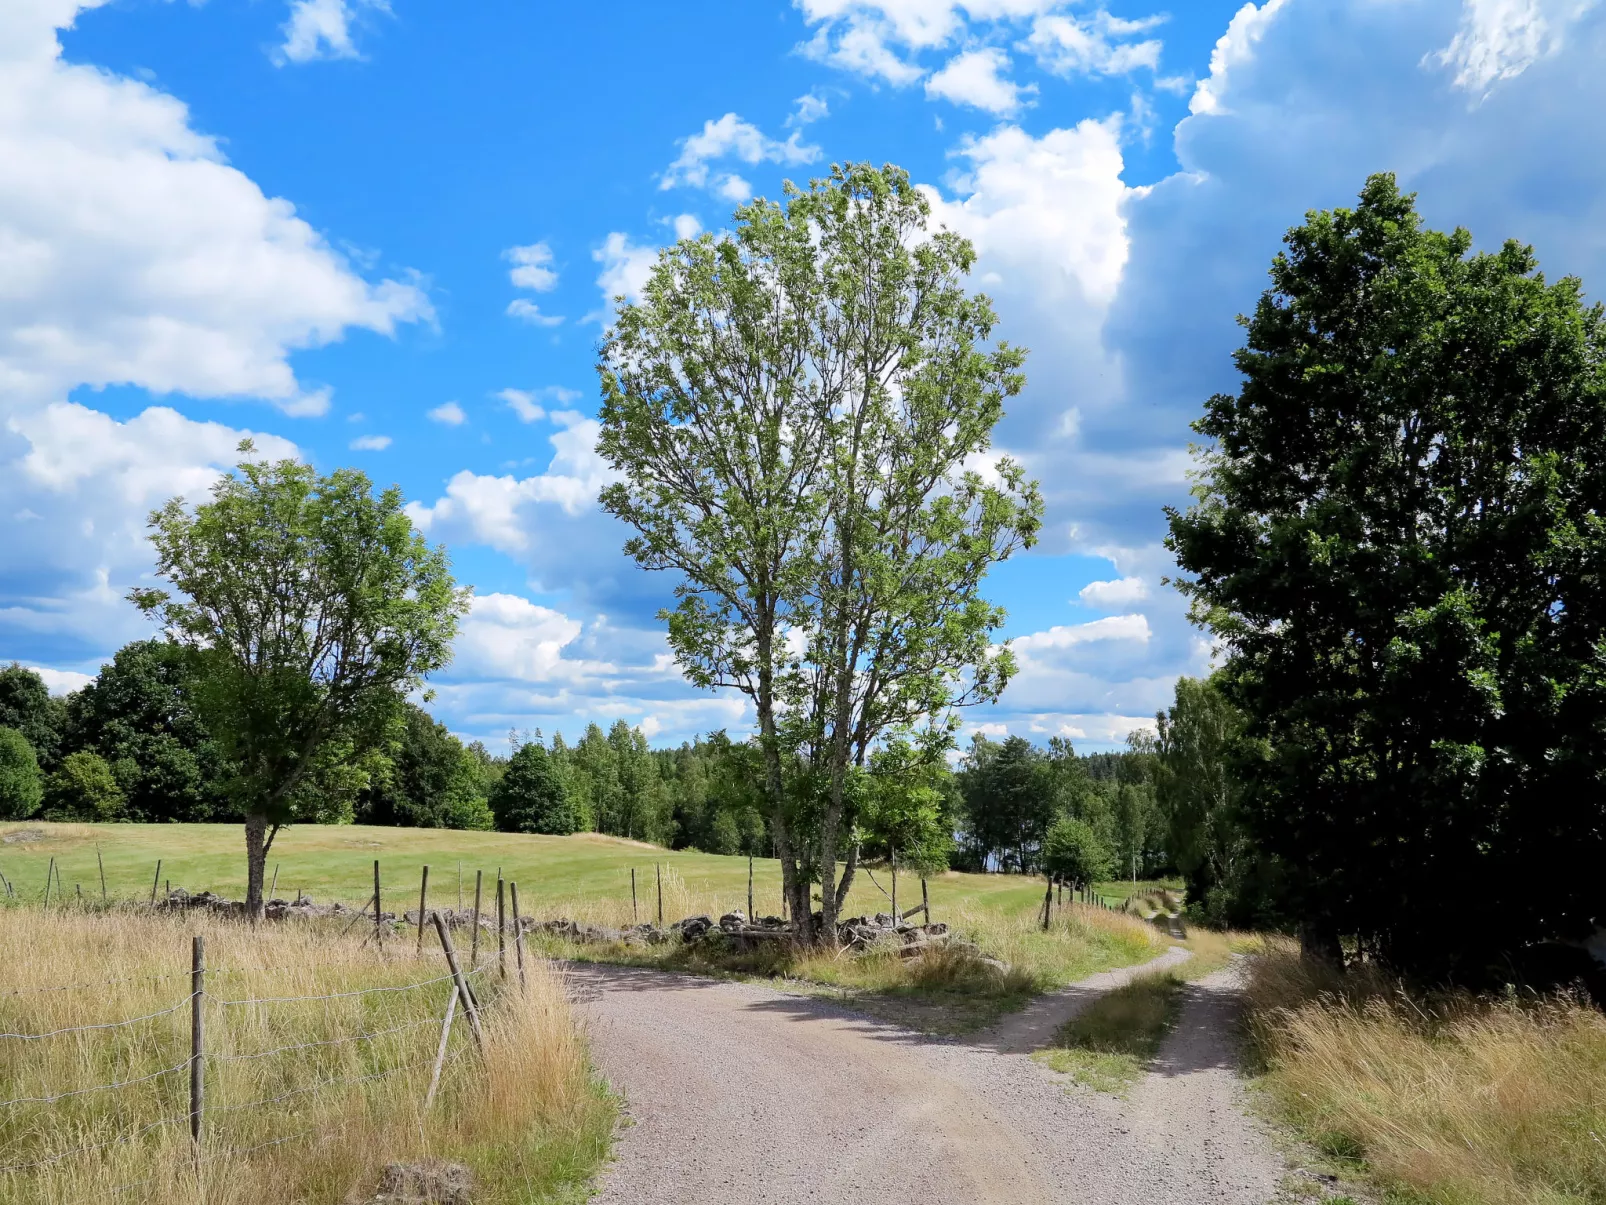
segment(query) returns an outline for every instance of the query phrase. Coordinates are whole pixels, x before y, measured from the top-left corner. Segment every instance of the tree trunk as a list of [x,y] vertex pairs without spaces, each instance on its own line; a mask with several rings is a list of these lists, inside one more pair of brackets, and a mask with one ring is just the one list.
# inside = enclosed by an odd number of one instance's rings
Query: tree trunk
[[1323,918],[1303,921],[1300,926],[1301,958],[1307,961],[1323,965],[1341,973],[1344,969],[1344,958],[1341,941],[1337,930],[1330,921]]
[[267,850],[267,821],[265,816],[259,813],[249,813],[245,820],[245,828],[248,874],[246,901],[246,913],[253,921],[261,919],[264,913],[263,902],[263,884]]

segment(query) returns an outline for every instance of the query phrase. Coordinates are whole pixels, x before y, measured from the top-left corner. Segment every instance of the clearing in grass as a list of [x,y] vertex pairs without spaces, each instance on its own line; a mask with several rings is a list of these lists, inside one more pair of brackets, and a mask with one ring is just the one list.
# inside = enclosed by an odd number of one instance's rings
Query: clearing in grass
[[[539,957],[527,958],[528,989],[483,969],[473,980],[483,1009],[485,1057],[481,1060],[460,1014],[451,1034],[437,1095],[427,1113],[423,1107],[452,989],[438,944],[416,957],[411,937],[384,949],[315,924],[249,926],[199,915],[170,916],[68,907],[0,909],[0,965],[6,966],[6,991],[0,994],[0,1034],[35,1035],[138,1018],[134,1024],[29,1039],[0,1037],[0,1199],[25,1205],[110,1201],[175,1205],[248,1205],[267,1200],[333,1204],[371,1197],[385,1164],[439,1159],[466,1164],[475,1175],[475,1201],[532,1203],[577,1200],[608,1149],[616,1107],[593,1078],[558,978]],[[191,937],[197,933],[206,943],[204,1122],[199,1161],[189,1133]]]
[[1264,1084],[1275,1111],[1339,1166],[1371,1180],[1392,1201],[1414,1205],[1583,1205],[1606,1201],[1606,1016],[1585,1002],[1564,996],[1479,998],[1461,991],[1419,995],[1363,965],[1340,977],[1314,969],[1289,950],[1273,950],[1253,959],[1249,986],[1250,1030],[1256,1054],[1264,1061]]

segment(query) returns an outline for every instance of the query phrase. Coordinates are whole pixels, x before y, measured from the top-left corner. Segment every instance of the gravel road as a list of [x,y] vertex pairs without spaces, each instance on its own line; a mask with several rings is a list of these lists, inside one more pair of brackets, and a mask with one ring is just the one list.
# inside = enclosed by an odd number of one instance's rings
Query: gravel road
[[1229,970],[1189,986],[1180,1023],[1130,1102],[1078,1088],[1029,1060],[1031,1044],[1096,995],[1144,968],[1112,973],[1047,997],[991,1031],[966,1039],[934,1039],[812,999],[754,986],[619,967],[573,965],[567,973],[603,1072],[625,1099],[631,1126],[620,1133],[613,1163],[603,1176],[600,1201],[622,1205],[731,1205],[829,1202],[850,1205],[1088,1202],[1109,1205],[1259,1205],[1274,1198],[1283,1167],[1265,1137],[1239,1108],[1229,1038],[1236,981]]

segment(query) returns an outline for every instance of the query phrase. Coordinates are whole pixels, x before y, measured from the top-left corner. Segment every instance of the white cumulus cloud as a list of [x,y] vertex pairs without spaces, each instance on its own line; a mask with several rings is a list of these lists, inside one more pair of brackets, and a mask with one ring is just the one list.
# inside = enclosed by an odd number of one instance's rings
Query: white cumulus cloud
[[751,165],[767,162],[789,165],[810,163],[820,158],[821,148],[801,142],[801,130],[795,128],[785,141],[771,138],[732,111],[719,118],[706,121],[702,130],[679,141],[680,153],[663,175],[660,185],[663,190],[679,186],[712,187],[727,199],[742,200],[747,198],[735,194],[748,186],[738,176],[711,172],[710,164],[730,157]]
[[387,13],[391,10],[385,0],[293,0],[288,20],[283,27],[284,40],[274,55],[276,62],[302,63],[322,59],[361,58],[352,35],[352,27],[363,8]]
[[1008,115],[1017,111],[1023,103],[1023,97],[1035,91],[1035,87],[1024,88],[1005,76],[1010,64],[1008,54],[996,47],[988,47],[959,54],[926,81],[925,90],[928,96],[978,108],[997,115]]
[[511,282],[517,287],[538,292],[549,291],[557,286],[560,277],[553,267],[554,257],[550,246],[543,241],[527,245],[510,247],[503,256],[514,265],[509,274]]
[[1108,581],[1095,581],[1082,588],[1078,596],[1084,605],[1101,609],[1118,609],[1130,606],[1147,598],[1149,591],[1143,579],[1136,577],[1127,577]]
[[426,416],[432,421],[450,426],[459,426],[466,422],[467,416],[460,404],[454,400],[445,403],[428,411]]
[[352,450],[365,451],[382,451],[390,447],[393,441],[391,436],[376,434],[361,436],[351,441],[349,446]]
[[1454,83],[1465,90],[1482,94],[1499,81],[1516,77],[1542,58],[1555,53],[1562,47],[1570,27],[1598,4],[1598,0],[1463,0],[1462,24],[1449,45],[1429,58],[1455,70]]
[[1067,13],[1044,14],[1035,20],[1027,43],[1045,69],[1067,76],[1086,75],[1123,75],[1142,68],[1157,71],[1163,46],[1158,39],[1129,40],[1162,24],[1164,17],[1129,20],[1114,17],[1102,9],[1086,18]]

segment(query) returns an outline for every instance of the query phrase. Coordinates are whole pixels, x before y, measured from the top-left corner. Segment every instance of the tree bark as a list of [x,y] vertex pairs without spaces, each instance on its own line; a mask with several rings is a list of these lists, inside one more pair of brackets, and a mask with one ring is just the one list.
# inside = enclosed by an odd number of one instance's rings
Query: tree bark
[[254,921],[261,919],[264,913],[263,900],[263,884],[267,850],[267,818],[259,813],[248,813],[245,820],[245,829],[248,875],[246,898],[245,902],[247,915]]

